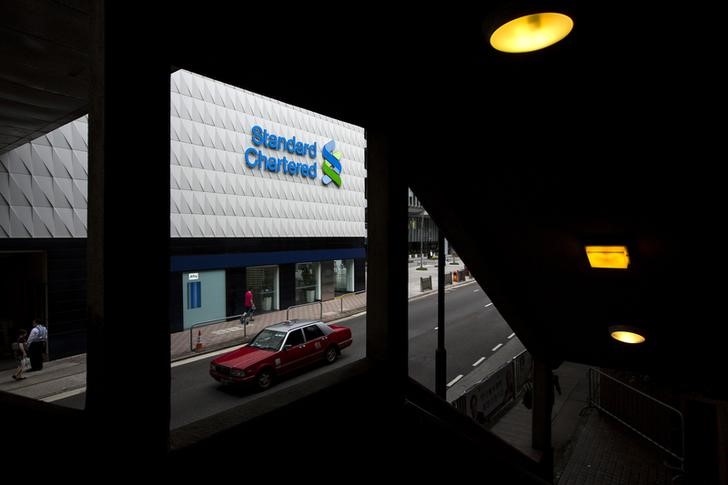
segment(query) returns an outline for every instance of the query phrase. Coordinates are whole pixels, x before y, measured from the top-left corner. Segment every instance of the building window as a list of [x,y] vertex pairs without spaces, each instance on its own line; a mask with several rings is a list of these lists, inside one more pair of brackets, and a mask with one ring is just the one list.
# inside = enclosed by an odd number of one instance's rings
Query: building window
[[257,312],[265,312],[279,309],[279,303],[278,288],[279,284],[278,271],[278,266],[263,266],[259,267],[248,267],[246,270],[246,279],[247,287],[252,291]]
[[295,271],[295,303],[298,305],[313,302],[320,299],[320,284],[321,278],[320,263],[297,263]]

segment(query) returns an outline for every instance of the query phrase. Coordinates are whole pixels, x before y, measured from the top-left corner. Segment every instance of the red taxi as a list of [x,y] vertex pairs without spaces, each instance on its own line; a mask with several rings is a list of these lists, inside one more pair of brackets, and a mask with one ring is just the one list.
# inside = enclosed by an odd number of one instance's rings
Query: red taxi
[[291,320],[267,327],[258,333],[247,345],[217,357],[210,364],[210,375],[221,383],[253,383],[260,389],[266,389],[271,386],[274,378],[322,361],[331,363],[335,361],[341,350],[352,343],[351,330],[347,327],[310,320]]

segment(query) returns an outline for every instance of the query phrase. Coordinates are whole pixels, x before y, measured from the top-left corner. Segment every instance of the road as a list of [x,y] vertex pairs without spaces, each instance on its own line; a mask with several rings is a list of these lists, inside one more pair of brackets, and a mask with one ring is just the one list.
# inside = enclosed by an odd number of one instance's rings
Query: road
[[[475,368],[474,364],[484,358],[488,358],[495,353],[492,349],[499,344],[505,344],[513,332],[477,283],[446,289],[445,306],[445,348],[447,352],[447,382],[451,383],[460,376],[466,375]],[[428,297],[410,302],[408,319],[409,331],[409,372],[410,376],[435,392],[435,352],[437,345],[437,300],[436,293]]]
[[[448,359],[447,382],[453,382],[475,369],[474,364],[482,362],[497,352],[496,345],[505,343],[512,332],[485,294],[476,283],[446,290],[445,306],[446,334],[446,347]],[[173,363],[171,371],[171,430],[192,422],[259,399],[265,394],[248,390],[239,390],[218,384],[208,374],[209,363],[216,354],[205,354],[185,361]],[[409,336],[409,372],[412,377],[434,391],[434,359],[437,340],[437,297],[435,293],[428,296],[410,301],[408,322]],[[365,349],[366,313],[348,319],[341,323],[352,328],[353,345],[343,351],[339,359],[331,366],[319,366],[299,375],[276,383],[272,389],[265,392],[280,391],[336,367],[348,364],[364,357]],[[83,394],[55,403],[73,407],[83,406]]]

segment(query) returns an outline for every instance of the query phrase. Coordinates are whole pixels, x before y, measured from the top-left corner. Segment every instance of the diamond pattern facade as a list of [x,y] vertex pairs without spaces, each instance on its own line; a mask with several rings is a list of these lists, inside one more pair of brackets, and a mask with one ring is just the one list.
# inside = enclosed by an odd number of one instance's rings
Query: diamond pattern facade
[[[362,128],[268,98],[186,71],[180,70],[171,75],[170,133],[170,196],[171,202],[170,237],[365,237],[365,134]],[[84,116],[25,145],[0,155],[0,238],[70,238],[86,237],[87,203],[88,117]],[[317,176],[313,178],[245,166],[244,153],[250,146],[259,149],[267,156],[285,156],[291,161],[317,165]],[[318,145],[316,159],[252,145],[251,128],[257,125],[276,135]],[[331,140],[336,141],[336,150],[342,153],[342,187],[321,183],[321,147]]]
[[[181,69],[171,76],[171,144],[170,157],[171,237],[365,237],[365,207],[364,180],[366,176],[364,161],[366,142],[364,129],[234,87]],[[247,167],[244,160],[244,152],[251,147],[259,149],[267,156],[285,157],[294,161],[317,165],[317,176],[312,178]],[[316,159],[253,145],[251,131],[255,125],[286,139],[293,137],[306,143],[316,143],[318,152]],[[336,150],[342,152],[342,187],[323,185],[321,181],[321,147],[331,140],[336,140]]]
[[86,115],[19,147],[0,155],[0,238],[71,238],[86,237],[87,230],[88,172],[88,120]]

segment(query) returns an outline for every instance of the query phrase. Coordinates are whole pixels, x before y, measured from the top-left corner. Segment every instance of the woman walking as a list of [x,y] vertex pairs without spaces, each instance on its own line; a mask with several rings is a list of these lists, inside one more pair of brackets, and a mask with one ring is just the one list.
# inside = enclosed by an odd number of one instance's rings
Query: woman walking
[[23,376],[25,362],[24,362],[27,357],[26,344],[26,340],[27,334],[26,330],[22,329],[18,332],[18,336],[15,342],[13,342],[12,347],[17,363],[17,368],[15,372],[11,377],[15,380],[22,380],[27,378]]

